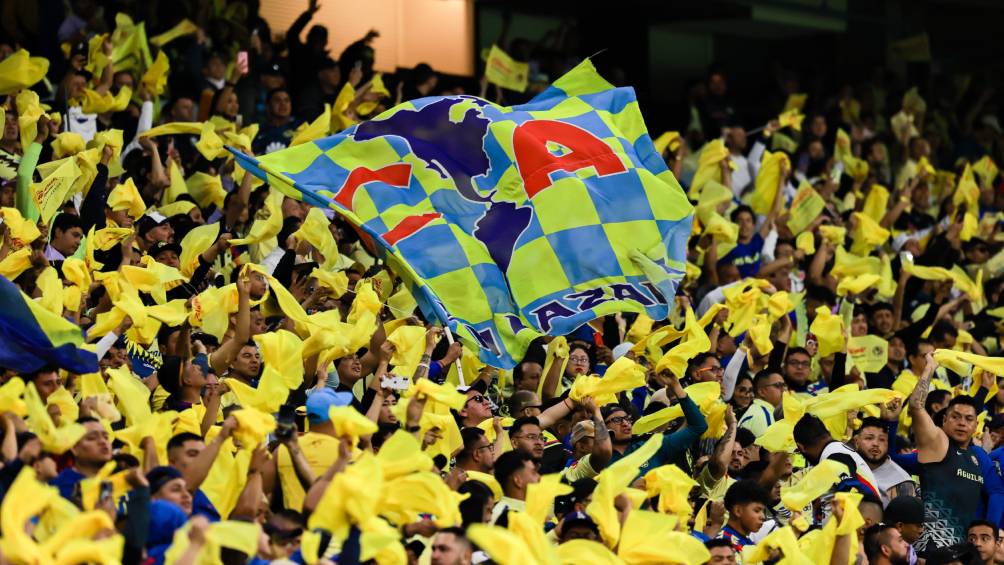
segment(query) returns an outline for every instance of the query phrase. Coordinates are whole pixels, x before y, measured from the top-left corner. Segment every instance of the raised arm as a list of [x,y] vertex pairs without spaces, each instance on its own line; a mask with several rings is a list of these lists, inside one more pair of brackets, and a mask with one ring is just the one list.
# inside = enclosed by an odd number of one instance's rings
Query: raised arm
[[680,384],[678,379],[667,371],[662,374],[670,380],[666,388],[667,398],[671,395],[678,400],[682,408],[687,426],[669,435],[664,438],[661,450],[680,450],[688,448],[695,441],[701,437],[708,428],[707,421],[697,405],[689,397]]
[[223,374],[235,360],[241,348],[250,338],[250,309],[248,285],[245,275],[241,274],[237,279],[236,283],[238,294],[238,310],[236,318],[236,327],[233,335],[222,344],[210,357],[210,365],[217,374]]
[[223,444],[238,424],[232,416],[225,420],[219,433],[199,454],[182,472],[190,492],[195,492],[205,480]]
[[925,408],[925,404],[929,390],[931,378],[938,365],[931,354],[927,354],[926,359],[926,364],[914,390],[909,397],[909,413],[913,422],[913,429],[920,463],[928,463],[942,461],[948,449],[948,439],[944,432],[937,427]]
[[765,240],[773,228],[775,229],[774,225],[780,212],[784,199],[784,190],[790,170],[790,166],[786,160],[783,160],[780,165],[780,172],[778,184],[773,203],[767,216],[760,228],[760,234]]
[[[565,417],[572,411],[574,404],[570,399],[566,398],[561,402],[550,407],[541,413],[538,417],[539,424],[541,428],[547,428]],[[553,365],[559,365],[558,362]]]
[[554,359],[546,375],[542,375],[543,381],[541,388],[541,400],[547,400],[553,398],[556,394],[558,385],[561,379],[561,375],[566,365],[567,360],[563,359],[556,351]]
[[736,432],[736,419],[731,406],[726,409],[725,415],[725,419],[727,426],[726,432],[716,445],[712,457],[708,463],[710,472],[715,479],[721,479],[725,474],[728,468],[732,455],[734,447]]
[[590,411],[590,416],[594,425],[594,436],[593,449],[591,453],[589,462],[591,466],[597,473],[606,467],[612,457],[613,451],[609,431],[606,426],[600,410],[594,401],[590,398],[585,398],[584,406]]

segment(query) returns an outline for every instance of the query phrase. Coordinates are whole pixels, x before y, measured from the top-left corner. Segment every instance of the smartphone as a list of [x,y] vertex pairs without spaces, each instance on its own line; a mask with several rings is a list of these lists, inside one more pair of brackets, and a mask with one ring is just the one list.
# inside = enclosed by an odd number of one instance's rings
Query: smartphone
[[280,408],[276,418],[276,428],[274,432],[274,437],[280,441],[285,441],[293,437],[297,430],[295,419],[295,406],[288,404],[283,404]]
[[107,503],[112,499],[113,495],[113,485],[111,481],[101,481],[98,502],[99,505],[103,505]]
[[248,52],[242,50],[237,53],[236,65],[239,71],[242,75],[246,75],[249,71],[249,67]]

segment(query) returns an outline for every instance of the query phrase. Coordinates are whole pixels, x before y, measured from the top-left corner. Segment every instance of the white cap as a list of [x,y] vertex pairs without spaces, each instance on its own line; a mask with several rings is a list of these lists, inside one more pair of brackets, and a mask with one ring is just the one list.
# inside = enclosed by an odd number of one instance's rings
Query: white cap
[[616,362],[616,360],[623,356],[633,348],[635,344],[630,342],[624,342],[619,344],[612,349],[613,358]]

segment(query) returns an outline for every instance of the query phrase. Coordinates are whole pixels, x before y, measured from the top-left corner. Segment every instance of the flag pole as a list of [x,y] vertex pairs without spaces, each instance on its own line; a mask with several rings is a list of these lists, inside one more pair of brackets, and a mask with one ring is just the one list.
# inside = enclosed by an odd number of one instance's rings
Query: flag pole
[[[462,355],[454,361],[456,366],[459,384],[461,386],[466,386],[465,380],[463,374],[461,359],[462,361]],[[451,332],[448,326],[446,326],[445,331],[447,342],[452,346],[455,342]]]

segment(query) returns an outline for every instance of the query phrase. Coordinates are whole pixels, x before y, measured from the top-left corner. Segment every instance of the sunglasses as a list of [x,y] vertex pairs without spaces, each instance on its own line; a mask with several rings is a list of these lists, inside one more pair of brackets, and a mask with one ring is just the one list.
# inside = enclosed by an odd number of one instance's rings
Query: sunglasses
[[488,399],[485,396],[481,394],[476,394],[478,395],[472,396],[469,400],[468,398],[468,402],[473,401],[479,403],[486,403]]

